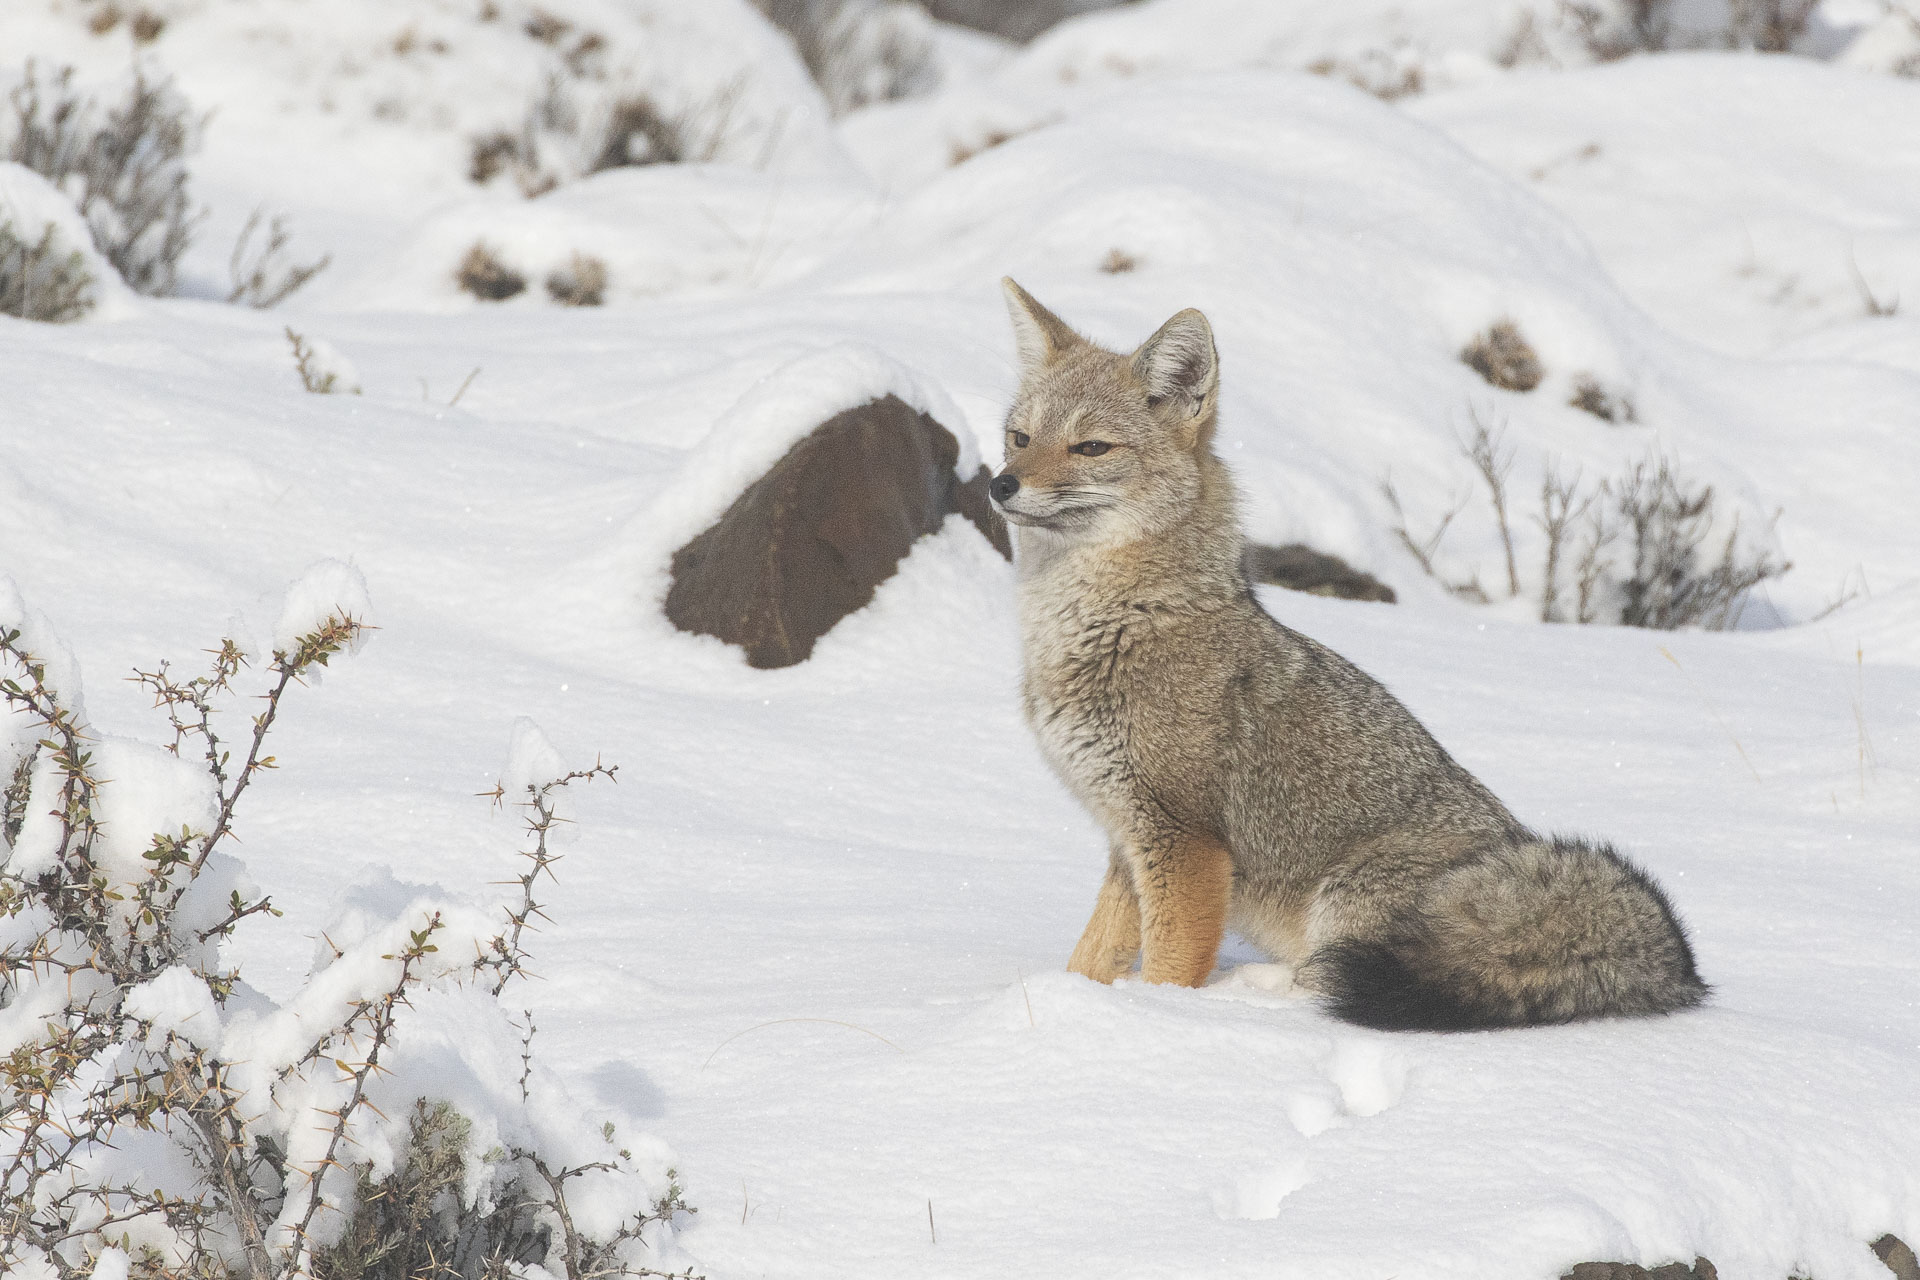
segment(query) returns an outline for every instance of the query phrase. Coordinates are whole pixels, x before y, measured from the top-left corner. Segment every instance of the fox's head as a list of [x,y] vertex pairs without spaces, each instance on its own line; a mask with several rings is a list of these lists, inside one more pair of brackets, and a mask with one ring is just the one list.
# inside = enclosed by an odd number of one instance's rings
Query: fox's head
[[1003,281],[1024,374],[1006,421],[1005,468],[990,483],[990,495],[1008,521],[1075,541],[1124,542],[1160,532],[1182,519],[1200,495],[1203,468],[1209,463],[1218,387],[1218,361],[1209,324],[1199,310],[1181,310],[1129,356],[1109,351],[1081,337],[1011,280]]

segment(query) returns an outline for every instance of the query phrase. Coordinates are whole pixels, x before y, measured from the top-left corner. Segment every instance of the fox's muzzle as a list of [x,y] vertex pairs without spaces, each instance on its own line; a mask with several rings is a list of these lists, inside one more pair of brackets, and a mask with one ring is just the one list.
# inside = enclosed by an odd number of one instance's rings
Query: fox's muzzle
[[1010,473],[1002,473],[992,479],[989,485],[989,493],[994,501],[1004,503],[1015,495],[1020,487],[1020,480]]

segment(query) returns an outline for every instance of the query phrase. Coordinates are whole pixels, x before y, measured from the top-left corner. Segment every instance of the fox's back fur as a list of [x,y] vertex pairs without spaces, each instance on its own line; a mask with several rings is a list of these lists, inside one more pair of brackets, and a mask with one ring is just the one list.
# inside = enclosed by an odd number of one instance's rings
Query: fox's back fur
[[1245,578],[1232,477],[1211,448],[1219,371],[1210,330],[1198,312],[1181,312],[1130,357],[1094,347],[1008,281],[1026,375],[1008,419],[1008,461],[992,492],[1018,533],[1026,714],[1055,770],[1110,834],[1109,875],[1070,967],[1104,982],[1124,973],[1143,949],[1145,978],[1198,985],[1211,971],[1227,926],[1286,964],[1342,1018],[1380,1028],[1464,1029],[1667,1012],[1699,1003],[1705,994],[1682,929],[1658,886],[1606,845],[1531,833],[1383,687],[1337,654],[1267,615]]

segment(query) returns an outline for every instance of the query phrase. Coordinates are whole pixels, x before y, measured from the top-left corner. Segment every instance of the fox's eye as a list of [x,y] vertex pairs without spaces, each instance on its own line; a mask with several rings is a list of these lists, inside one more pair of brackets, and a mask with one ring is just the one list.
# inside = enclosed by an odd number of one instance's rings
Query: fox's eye
[[1069,452],[1083,456],[1092,457],[1098,457],[1108,452],[1112,447],[1111,443],[1095,440],[1079,442],[1070,446]]
[[1017,431],[1010,431],[1009,434],[1015,447],[1025,449],[1030,443],[1030,436],[1025,433]]

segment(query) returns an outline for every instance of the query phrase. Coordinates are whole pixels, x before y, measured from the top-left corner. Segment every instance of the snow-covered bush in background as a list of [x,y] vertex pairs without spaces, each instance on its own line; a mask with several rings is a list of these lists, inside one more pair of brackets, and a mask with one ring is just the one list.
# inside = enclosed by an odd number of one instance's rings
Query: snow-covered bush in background
[[489,44],[518,36],[535,56],[515,61],[538,69],[516,114],[502,116],[490,91],[485,108],[493,123],[471,134],[467,175],[478,184],[506,178],[530,197],[589,174],[631,165],[714,162],[757,168],[847,173],[847,164],[831,137],[830,112],[794,48],[744,0],[685,7],[654,0],[626,12],[594,3],[550,8],[509,3],[482,10]]
[[48,74],[29,61],[24,78],[9,96],[10,113],[0,128],[8,158],[39,173],[70,196],[91,230],[93,241],[130,287],[145,295],[173,293],[179,263],[191,241],[195,223],[187,190],[186,158],[196,143],[199,123],[184,98],[166,77],[153,78],[137,65],[123,98],[102,109],[74,88],[72,67]]
[[931,88],[939,81],[934,61],[933,24],[925,10],[905,0],[754,0],[758,7],[793,39],[796,49],[836,115],[868,104],[908,97]]
[[500,919],[456,901],[413,900],[400,915],[354,910],[329,930],[307,982],[284,1002],[266,998],[223,961],[223,943],[242,923],[279,914],[225,848],[240,797],[276,760],[262,750],[288,691],[366,639],[366,588],[352,568],[324,563],[293,587],[275,631],[263,706],[239,740],[225,738],[224,714],[250,658],[234,640],[222,642],[209,674],[183,680],[165,665],[137,675],[172,725],[167,747],[97,734],[87,719],[73,656],[4,578],[0,585],[0,1051],[0,1273],[29,1280],[93,1276],[399,1277],[425,1275],[669,1275],[643,1265],[669,1246],[673,1215],[686,1209],[658,1143],[622,1145],[610,1124],[594,1125],[532,1059],[532,1019],[517,1027],[498,1000],[527,958],[521,941],[554,858],[547,849],[565,786],[614,775],[609,765],[569,771],[531,722],[516,726],[510,767],[493,799],[524,806],[530,840],[517,900]]
[[0,161],[0,314],[40,321],[60,323],[81,319],[93,309],[96,277],[88,268],[84,226],[74,235],[77,219],[65,197],[23,166]]

